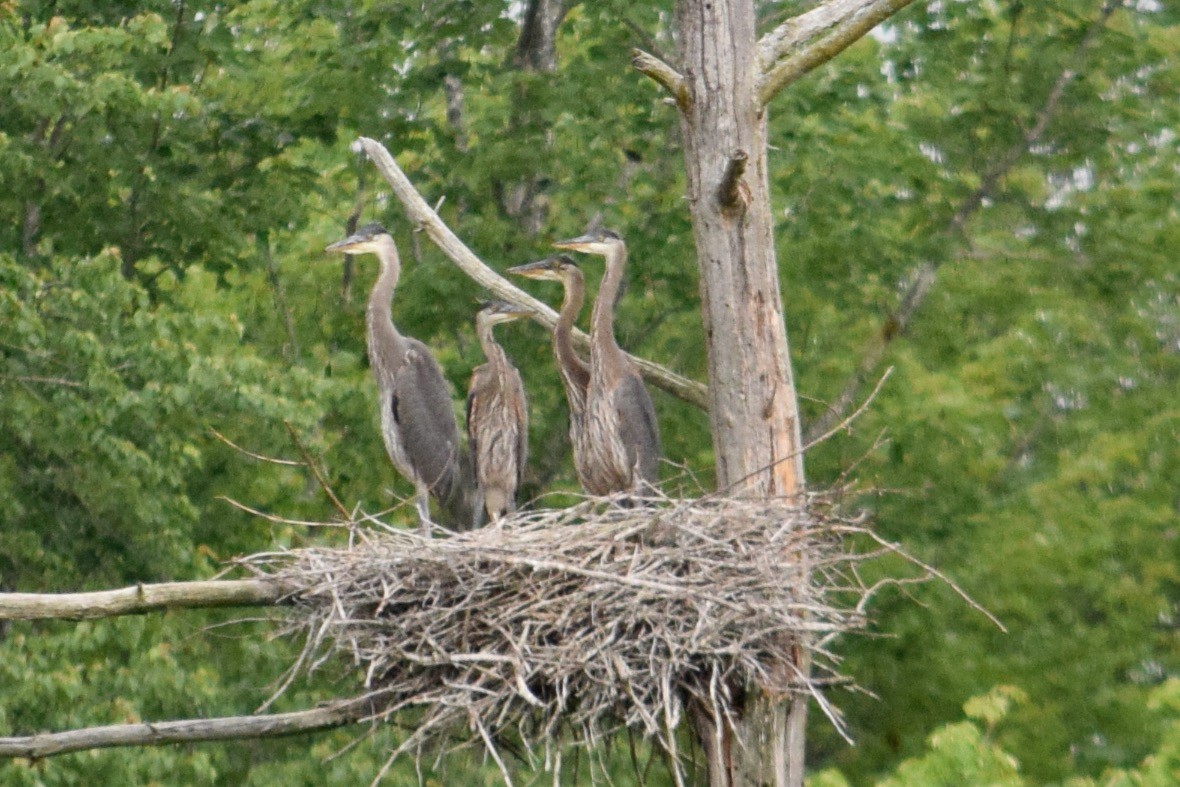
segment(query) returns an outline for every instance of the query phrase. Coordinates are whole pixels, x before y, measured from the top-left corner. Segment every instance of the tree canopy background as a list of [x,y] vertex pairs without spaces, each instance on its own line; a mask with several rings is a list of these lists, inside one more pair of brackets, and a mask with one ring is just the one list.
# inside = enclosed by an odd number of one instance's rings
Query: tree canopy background
[[[332,508],[302,469],[249,460],[212,433],[262,455],[299,459],[284,421],[322,464],[342,500],[379,513],[409,490],[390,470],[377,431],[361,330],[370,261],[348,267],[322,253],[355,211],[390,226],[409,264],[393,308],[400,327],[430,344],[458,393],[481,358],[472,325],[478,290],[412,230],[373,172],[347,148],[360,133],[382,140],[458,234],[497,269],[547,256],[550,239],[577,234],[596,213],[628,240],[632,258],[618,322],[622,345],[699,380],[706,371],[675,114],[655,87],[628,67],[631,46],[670,51],[669,3],[575,3],[558,28],[555,71],[526,67],[514,56],[521,30],[517,3],[367,1],[85,3],[11,0],[0,5],[0,426],[0,585],[12,591],[74,590],[213,575],[231,556],[341,537],[338,532],[263,521],[228,506],[225,496],[291,519],[329,521]],[[879,597],[872,636],[842,642],[846,672],[877,696],[834,691],[858,745],[850,748],[814,713],[808,760],[820,783],[1058,783],[1072,776],[1115,779],[1123,768],[1165,784],[1180,760],[1180,607],[1180,136],[1180,10],[1158,0],[1029,2],[920,2],[776,99],[771,120],[778,252],[797,380],[816,422],[878,345],[895,371],[869,412],[807,456],[813,485],[855,477],[878,530],[953,577],[1009,627],[1004,635],[936,584]],[[295,650],[230,612],[78,624],[14,624],[0,631],[0,735],[127,721],[248,713],[268,698]],[[326,762],[357,730],[304,739],[96,753],[0,765],[4,783],[352,783],[373,777],[398,730],[381,730],[349,754]],[[566,443],[564,402],[542,329],[521,324],[498,334],[523,373],[532,403],[532,458],[526,493],[576,488]],[[665,454],[691,474],[665,469],[668,486],[709,487],[712,467],[707,418],[697,409],[657,393]],[[345,666],[286,693],[279,708],[306,707],[353,680]],[[495,783],[495,768],[451,760],[444,782],[460,772]],[[930,284],[904,325],[890,318],[919,281]],[[808,5],[791,1],[761,5],[765,25]]]

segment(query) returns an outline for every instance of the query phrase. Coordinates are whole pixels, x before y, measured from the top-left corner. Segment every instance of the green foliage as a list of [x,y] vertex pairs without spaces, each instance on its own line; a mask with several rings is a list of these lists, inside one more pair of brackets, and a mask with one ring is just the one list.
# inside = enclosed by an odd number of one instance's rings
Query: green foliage
[[[393,310],[400,327],[435,348],[458,399],[481,356],[470,325],[478,290],[407,224],[369,166],[346,149],[358,133],[382,139],[455,231],[498,270],[549,254],[548,240],[577,233],[596,213],[628,239],[632,258],[618,324],[624,346],[701,380],[707,369],[675,114],[654,85],[628,70],[629,48],[673,51],[668,3],[577,3],[559,29],[556,73],[524,71],[513,63],[519,4],[320,1],[80,3],[15,0],[0,6],[0,585],[23,590],[75,589],[211,575],[235,555],[340,537],[336,532],[247,516],[219,499],[226,497],[291,520],[327,521],[335,512],[304,469],[256,460],[218,440],[212,430],[254,454],[300,460],[287,421],[346,505],[379,513],[409,491],[389,468],[378,435],[361,329],[372,261],[325,257],[355,206],[392,228],[407,265]],[[784,298],[806,421],[820,416],[859,363],[919,263],[935,265],[938,280],[885,360],[896,372],[854,428],[808,453],[808,477],[825,486],[853,466],[878,529],[946,572],[1006,623],[1005,635],[936,584],[877,599],[873,637],[842,642],[845,670],[880,699],[837,696],[859,745],[847,748],[816,713],[809,735],[815,784],[1171,784],[1180,754],[1176,716],[1180,555],[1176,518],[1180,469],[1180,282],[1176,204],[1180,13],[1168,2],[1120,7],[1082,50],[1100,1],[1028,2],[919,3],[778,98],[770,111],[771,177]],[[13,625],[0,635],[0,734],[142,719],[247,713],[260,705],[291,659],[291,644],[266,641],[264,625],[206,629],[227,617],[188,615],[81,625]],[[356,731],[274,742],[89,754],[0,768],[3,783],[356,783],[372,778],[400,733],[388,729],[325,763]],[[547,338],[537,326],[513,326],[498,334],[522,371],[531,400],[533,460],[526,493],[574,488],[562,398]],[[713,466],[707,420],[697,410],[657,394],[666,455],[693,475],[669,484],[709,486]],[[356,684],[344,664],[292,689],[281,708],[305,707]],[[426,781],[498,783],[495,765],[456,757]],[[511,198],[530,188],[540,206],[538,230],[527,227]],[[446,76],[462,86],[462,125],[447,116]],[[613,750],[605,766],[620,784],[631,780],[629,753]],[[765,4],[763,26],[806,3]],[[1066,68],[1078,71],[1048,115],[1046,105]],[[396,766],[389,783],[417,783],[411,768]],[[529,287],[549,303],[560,298],[554,286]],[[586,261],[592,297],[600,267]],[[867,578],[900,569],[883,562]]]
[[[968,720],[944,725],[928,736],[924,753],[900,763],[891,775],[873,782],[878,787],[927,787],[967,785],[1002,785],[1020,787],[1036,783],[1022,775],[1019,761],[995,741],[997,729],[1008,724],[1011,710],[1028,702],[1028,696],[1015,686],[998,686],[988,694],[969,699],[962,708]],[[1147,708],[1160,723],[1164,732],[1158,739],[1147,742],[1152,750],[1135,769],[1108,769],[1099,778],[1076,777],[1066,780],[1067,787],[1131,787],[1164,787],[1180,781],[1180,680],[1172,679],[1151,691]],[[827,769],[807,779],[808,787],[848,787],[849,781],[837,770]]]

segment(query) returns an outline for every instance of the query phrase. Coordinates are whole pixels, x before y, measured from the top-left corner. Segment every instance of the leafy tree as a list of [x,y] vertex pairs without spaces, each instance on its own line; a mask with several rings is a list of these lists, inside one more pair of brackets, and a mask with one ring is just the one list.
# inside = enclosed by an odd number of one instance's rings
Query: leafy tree
[[[963,709],[968,720],[944,725],[928,736],[925,752],[901,762],[890,776],[875,782],[879,787],[888,787],[978,784],[1021,786],[1033,783],[1020,774],[1020,762],[996,742],[997,731],[1006,725],[1013,708],[1027,704],[1029,696],[1014,686],[998,686],[988,694],[968,700]],[[1100,778],[1074,777],[1064,782],[1071,787],[1095,787],[1099,785],[1173,785],[1180,774],[1180,683],[1173,679],[1152,690],[1147,709],[1159,720],[1165,732],[1151,743],[1152,753],[1134,768],[1107,770]],[[825,770],[808,779],[809,787],[847,787],[849,781],[837,770]]]
[[[0,8],[0,321],[0,580],[7,589],[63,589],[212,574],[230,556],[336,535],[244,516],[217,499],[222,495],[295,519],[327,520],[333,513],[304,470],[254,461],[215,439],[209,427],[254,453],[300,459],[282,422],[288,421],[344,500],[378,512],[407,489],[389,475],[374,426],[360,326],[369,268],[346,269],[320,255],[355,209],[392,226],[410,262],[396,307],[399,324],[437,349],[456,391],[479,359],[470,324],[475,288],[415,234],[345,145],[360,132],[387,141],[455,230],[499,268],[547,255],[545,239],[576,233],[596,212],[627,237],[633,258],[619,322],[624,346],[700,380],[707,370],[674,109],[628,68],[629,49],[674,50],[668,3],[572,5],[557,28],[555,71],[523,69],[514,59],[522,31],[508,5],[256,1],[237,4],[12,2]],[[864,416],[807,455],[811,482],[826,486],[853,467],[880,531],[946,571],[1007,624],[1003,635],[934,585],[879,601],[872,637],[843,643],[846,670],[880,699],[836,695],[859,745],[849,749],[818,719],[808,733],[814,767],[837,767],[851,783],[932,773],[951,750],[981,755],[979,773],[1031,781],[1150,778],[1145,756],[1166,764],[1169,720],[1147,704],[1177,669],[1177,390],[1180,362],[1176,219],[1178,12],[1170,3],[919,3],[778,98],[770,111],[768,173],[783,294],[806,426],[835,426],[890,365],[895,371]],[[250,628],[194,635],[186,622],[167,618],[72,627],[11,625],[0,644],[7,670],[0,726],[14,730],[253,710],[291,655]],[[3,780],[242,781],[354,780],[379,768],[388,737],[324,765],[344,733],[285,743],[119,753],[4,766]],[[560,396],[545,335],[528,326],[502,335],[534,401],[532,490],[573,487]],[[713,457],[705,419],[692,406],[657,396],[666,453],[711,487]],[[1027,693],[992,730],[986,718],[939,730],[944,749],[925,748],[931,727],[957,723],[964,702],[1003,682]],[[520,184],[533,184],[531,226],[505,197]],[[761,4],[764,30],[808,4]],[[298,686],[284,708],[312,702],[316,686]]]

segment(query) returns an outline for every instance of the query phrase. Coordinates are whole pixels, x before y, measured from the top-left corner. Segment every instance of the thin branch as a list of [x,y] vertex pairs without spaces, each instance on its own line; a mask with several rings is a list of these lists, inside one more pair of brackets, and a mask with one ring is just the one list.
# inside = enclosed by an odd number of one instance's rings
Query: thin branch
[[[1074,51],[1069,63],[1059,75],[1031,126],[1021,138],[1002,153],[984,173],[977,188],[963,200],[942,229],[944,233],[964,232],[968,221],[994,191],[1001,180],[1032,146],[1041,139],[1059,108],[1066,89],[1081,71],[1081,61],[1110,16],[1122,4],[1117,0],[1107,0]],[[807,430],[805,442],[814,443],[816,435],[828,432],[834,423],[843,418],[855,400],[859,390],[881,364],[892,341],[905,332],[914,314],[924,301],[935,281],[940,262],[928,261],[918,266],[913,272],[897,307],[888,315],[856,368],[829,409]]]
[[35,375],[0,375],[0,380],[10,380],[25,383],[36,383],[54,385],[76,388],[86,388],[85,384],[73,380]]
[[78,593],[0,593],[0,620],[66,619],[71,620],[92,619],[173,609],[183,609],[273,605],[282,602],[292,590],[284,584],[271,579],[248,579],[244,580],[209,580],[138,585],[116,590]]
[[286,713],[101,726],[55,733],[45,733],[29,736],[0,738],[0,757],[37,759],[73,752],[102,748],[265,738],[326,730],[361,721],[369,715],[372,704],[369,696],[331,703],[319,708]]
[[[473,280],[500,298],[527,307],[534,312],[533,320],[552,330],[558,316],[553,309],[512,284],[488,266],[457,237],[420,195],[385,147],[375,140],[361,136],[356,143],[358,152],[363,151],[386,179],[401,202],[410,220],[427,234],[451,261]],[[707,408],[707,389],[703,384],[690,380],[648,360],[632,356],[633,361],[652,384],[677,397],[703,409]],[[588,350],[589,342],[585,333],[575,330],[574,340],[584,350]]]
[[865,400],[853,413],[827,432],[804,444],[802,451],[806,451],[829,438],[838,432],[846,428],[862,414],[872,403],[893,371],[893,367],[889,367],[882,376],[870,394]]
[[952,217],[951,227],[961,231],[965,226],[967,220],[994,190],[999,181],[1032,146],[1039,141],[1055,115],[1065,91],[1080,71],[1081,60],[1096,40],[1098,34],[1113,13],[1122,3],[1118,0],[1107,0],[1102,7],[1097,18],[1093,21],[1072,55],[1069,63],[1058,76],[1034,122],[1018,142],[1009,147],[982,176],[979,186],[964,202]]
[[301,439],[289,421],[284,420],[284,424],[292,441],[303,457],[305,464],[311,472],[333,505],[342,516],[344,521],[351,521],[353,514],[346,508],[332,489],[323,475]]
[[936,268],[933,263],[927,262],[921,265],[915,273],[897,308],[887,316],[874,340],[864,354],[855,372],[849,377],[837,398],[824,414],[806,428],[805,443],[811,445],[819,442],[833,431],[833,424],[844,417],[853,403],[861,387],[881,364],[892,341],[905,332],[913,315],[924,300],[936,279]]
[[899,11],[914,0],[834,0],[786,21],[764,36],[759,43],[759,56],[763,70],[759,86],[759,101],[765,106],[785,87],[834,57],[861,38],[883,21]]
[[238,445],[214,428],[210,427],[210,431],[214,437],[232,449],[250,458],[267,463],[283,466],[303,466],[303,462],[291,460],[287,460],[270,457],[249,451]]
[[[275,524],[313,528],[318,527],[337,527],[343,523],[327,523],[310,520],[297,520],[279,516],[251,507],[226,496],[219,496],[220,500],[243,512]],[[360,521],[371,521],[375,524],[382,525],[375,517],[363,516]],[[405,505],[407,501],[403,500],[401,504],[383,513],[388,513]]]
[[641,73],[647,76],[666,89],[682,112],[687,112],[691,104],[691,97],[684,79],[680,73],[665,61],[654,55],[635,47],[632,51],[632,66]]
[[831,532],[845,534],[859,534],[867,537],[882,547],[925,571],[931,576],[940,580],[965,602],[969,606],[984,616],[1003,633],[1008,633],[1008,630],[998,618],[979,602],[972,598],[968,593],[941,571],[916,557],[902,548],[900,544],[889,541],[878,535],[868,528],[850,527],[836,524],[831,527]]

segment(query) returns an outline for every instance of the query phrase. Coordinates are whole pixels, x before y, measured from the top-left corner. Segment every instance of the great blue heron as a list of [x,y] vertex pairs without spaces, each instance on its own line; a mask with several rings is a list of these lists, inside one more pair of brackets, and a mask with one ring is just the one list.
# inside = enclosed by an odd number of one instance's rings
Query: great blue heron
[[422,533],[429,535],[431,527],[429,497],[434,497],[442,509],[446,523],[463,530],[480,525],[482,513],[475,508],[469,458],[464,454],[448,388],[437,362],[423,342],[401,335],[392,322],[391,302],[400,274],[400,260],[392,237],[381,224],[374,222],[363,227],[354,234],[328,246],[326,250],[354,254],[371,253],[377,256],[381,269],[370,295],[366,313],[366,333],[368,356],[379,394],[381,431],[385,447],[396,469],[415,485],[416,506]]
[[553,333],[553,346],[558,368],[564,385],[570,412],[570,434],[575,470],[581,483],[585,486],[585,469],[590,461],[585,447],[583,424],[587,389],[590,383],[590,367],[574,350],[572,339],[573,326],[583,306],[585,285],[583,274],[571,257],[563,254],[543,260],[507,269],[509,273],[533,279],[557,281],[564,285],[563,301]]
[[605,256],[606,267],[592,311],[590,338],[590,379],[587,387],[582,429],[586,462],[579,478],[588,493],[599,495],[654,487],[658,480],[659,445],[658,424],[650,397],[635,366],[619,347],[614,334],[614,307],[621,283],[627,255],[625,244],[617,234],[609,230],[599,229],[575,238],[554,243],[557,248]]
[[467,398],[467,429],[476,479],[487,515],[492,522],[515,510],[515,495],[526,465],[528,442],[527,428],[528,424],[526,397],[520,375],[495,340],[492,333],[494,325],[519,319],[533,312],[504,301],[490,301],[479,311],[476,319],[477,333],[487,362],[473,370]]

